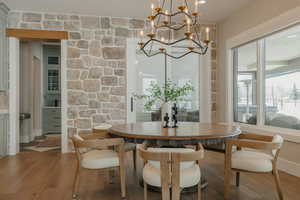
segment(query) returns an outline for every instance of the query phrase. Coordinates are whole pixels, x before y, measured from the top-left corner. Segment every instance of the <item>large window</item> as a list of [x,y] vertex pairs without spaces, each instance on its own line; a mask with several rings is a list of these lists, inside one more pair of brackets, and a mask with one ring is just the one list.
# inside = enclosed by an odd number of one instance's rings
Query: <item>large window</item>
[[[271,35],[254,42],[234,49],[234,120],[237,122],[262,125],[300,130],[300,25]],[[256,107],[256,101],[260,103]],[[261,74],[260,79],[258,74]],[[260,96],[255,94],[261,94]]]

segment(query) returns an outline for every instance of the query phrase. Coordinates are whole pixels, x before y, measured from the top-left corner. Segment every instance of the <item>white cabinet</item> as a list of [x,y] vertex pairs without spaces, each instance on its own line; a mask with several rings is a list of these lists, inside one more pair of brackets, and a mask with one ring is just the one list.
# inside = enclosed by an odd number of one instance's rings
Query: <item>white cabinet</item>
[[43,110],[43,135],[54,133],[61,133],[61,108],[55,107],[44,107]]
[[4,3],[0,2],[0,91],[6,91],[8,88],[8,44],[8,40],[6,37],[6,30],[8,18],[8,13],[9,9],[7,7]]

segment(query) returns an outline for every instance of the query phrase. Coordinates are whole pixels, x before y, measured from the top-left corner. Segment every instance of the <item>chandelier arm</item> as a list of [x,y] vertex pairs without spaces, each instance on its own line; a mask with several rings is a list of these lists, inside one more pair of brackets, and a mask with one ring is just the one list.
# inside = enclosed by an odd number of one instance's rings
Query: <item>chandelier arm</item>
[[[142,49],[145,53],[144,48],[151,42],[152,42],[151,38],[150,40],[148,40],[145,44],[141,46],[141,51]],[[153,43],[152,43],[149,51],[151,52],[152,50]]]
[[[154,16],[150,16],[148,17],[153,17],[155,20],[155,18],[159,18],[163,15],[164,16],[168,16],[173,17],[177,15],[182,14],[188,17],[193,21],[195,21],[196,16],[191,16],[191,15],[183,11],[178,11],[174,13],[167,14],[163,12],[159,11],[161,12],[157,12]],[[194,19],[192,18],[194,17]]]
[[190,39],[190,40],[202,49],[206,47],[204,46],[200,43],[197,41],[193,39]]
[[163,42],[159,40],[155,39],[151,39],[151,40],[159,43],[165,45],[169,45],[167,46],[173,45],[182,41],[186,40],[188,38],[184,38],[180,39],[176,41],[170,43],[166,42]]
[[175,59],[179,59],[188,55],[192,53],[198,54],[201,55],[205,55],[207,53],[208,47],[206,47],[203,51],[199,52],[197,51],[191,50],[179,56],[174,56],[166,52],[164,52],[160,51],[152,54],[150,54],[143,50],[144,54],[148,57],[153,57],[160,54],[163,54],[167,56]]

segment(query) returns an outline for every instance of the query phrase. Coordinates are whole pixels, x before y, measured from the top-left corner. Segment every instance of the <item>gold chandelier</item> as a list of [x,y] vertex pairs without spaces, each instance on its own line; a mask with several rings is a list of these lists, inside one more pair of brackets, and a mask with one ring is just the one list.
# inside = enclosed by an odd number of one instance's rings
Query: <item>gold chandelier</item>
[[[146,29],[147,42],[143,42],[144,36],[144,29],[140,33],[140,40],[139,45],[141,50],[146,56],[150,57],[161,54],[177,59],[181,58],[192,53],[203,55],[206,55],[210,41],[210,31],[209,26],[202,32],[199,22],[200,13],[198,12],[199,5],[207,2],[203,0],[184,0],[176,6],[173,0],[157,0],[156,5],[152,3],[151,6],[151,16],[148,17],[150,24]],[[159,33],[165,33],[165,36],[159,37]],[[193,1],[192,3],[188,3],[188,1]],[[189,5],[194,3],[194,6]],[[172,7],[178,7],[175,9]],[[175,36],[179,34],[179,37]]]

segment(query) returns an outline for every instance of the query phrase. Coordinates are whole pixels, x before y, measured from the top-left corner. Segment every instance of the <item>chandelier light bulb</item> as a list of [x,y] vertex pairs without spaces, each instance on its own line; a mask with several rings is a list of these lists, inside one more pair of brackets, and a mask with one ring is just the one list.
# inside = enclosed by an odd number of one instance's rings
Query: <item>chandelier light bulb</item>
[[210,39],[210,28],[208,26],[206,29],[206,40],[209,41]]
[[151,34],[154,34],[154,22],[155,21],[151,20]]
[[166,10],[165,13],[165,21],[168,22],[169,21],[168,18],[168,10]]
[[207,3],[206,0],[199,0],[198,3],[201,4],[206,4]]
[[187,22],[187,32],[190,33],[190,29],[191,21],[188,17]]
[[198,1],[196,0],[195,3],[195,11],[193,12],[198,13]]
[[154,16],[154,10],[155,12],[154,8],[154,4],[152,2],[151,7],[151,15]]

